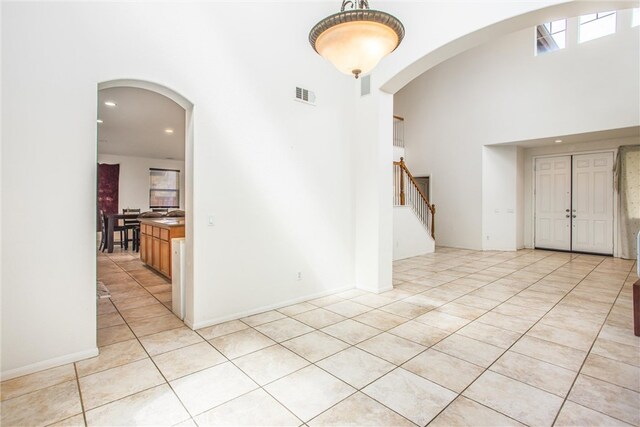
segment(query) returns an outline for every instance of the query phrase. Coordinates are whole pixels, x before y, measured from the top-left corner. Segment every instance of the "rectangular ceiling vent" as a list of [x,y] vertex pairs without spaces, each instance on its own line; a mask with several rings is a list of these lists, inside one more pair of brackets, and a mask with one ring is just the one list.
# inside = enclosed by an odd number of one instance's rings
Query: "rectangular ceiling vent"
[[310,91],[310,90],[299,87],[296,87],[296,91],[295,100],[301,102],[312,105],[315,105],[315,102],[316,98],[314,92]]

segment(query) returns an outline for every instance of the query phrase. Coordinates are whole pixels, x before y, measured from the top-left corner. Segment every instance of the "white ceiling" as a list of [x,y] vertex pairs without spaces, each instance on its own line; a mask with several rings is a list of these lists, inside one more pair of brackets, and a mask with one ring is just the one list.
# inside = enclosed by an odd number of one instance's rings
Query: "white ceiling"
[[[144,89],[124,87],[101,89],[98,93],[98,118],[104,122],[98,124],[98,153],[165,159],[169,158],[180,160],[185,160],[185,110],[167,97]],[[108,100],[116,103],[115,108],[104,105]],[[172,134],[165,133],[165,129],[174,129]]]

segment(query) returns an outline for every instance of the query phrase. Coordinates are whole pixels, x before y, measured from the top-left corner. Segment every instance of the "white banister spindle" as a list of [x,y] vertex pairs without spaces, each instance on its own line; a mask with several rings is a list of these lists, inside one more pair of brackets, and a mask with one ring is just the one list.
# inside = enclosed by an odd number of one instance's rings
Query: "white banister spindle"
[[400,162],[394,162],[393,183],[394,190],[393,199],[394,206],[410,205],[418,218],[429,232],[434,236],[433,220],[434,208],[430,205],[425,196],[418,187],[413,177],[407,169],[402,159]]
[[393,146],[404,148],[404,119],[398,116],[394,116],[393,121]]

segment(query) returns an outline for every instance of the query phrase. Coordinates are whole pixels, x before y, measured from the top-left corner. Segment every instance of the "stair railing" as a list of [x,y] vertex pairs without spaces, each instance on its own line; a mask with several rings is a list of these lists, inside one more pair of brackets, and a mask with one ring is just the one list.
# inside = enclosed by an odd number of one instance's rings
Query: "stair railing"
[[432,238],[435,238],[435,205],[431,204],[424,193],[418,185],[415,179],[406,166],[402,157],[399,162],[393,162],[394,168],[394,199],[393,201],[395,206],[410,206],[423,224],[430,232]]

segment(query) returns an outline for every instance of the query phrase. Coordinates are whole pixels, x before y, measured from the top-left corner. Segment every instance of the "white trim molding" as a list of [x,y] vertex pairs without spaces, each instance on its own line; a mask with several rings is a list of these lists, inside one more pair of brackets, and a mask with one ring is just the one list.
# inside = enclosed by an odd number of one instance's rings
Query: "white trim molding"
[[194,330],[215,325],[224,322],[239,319],[268,311],[273,310],[308,301],[314,299],[335,294],[356,288],[355,286],[351,285],[340,288],[321,292],[309,295],[262,307],[217,318],[206,320],[201,322],[195,323],[185,318],[184,323],[189,327]]
[[97,347],[92,349],[61,356],[10,370],[4,371],[0,374],[0,380],[3,381],[30,374],[44,370],[79,361],[85,359],[97,356],[99,355],[99,351]]

